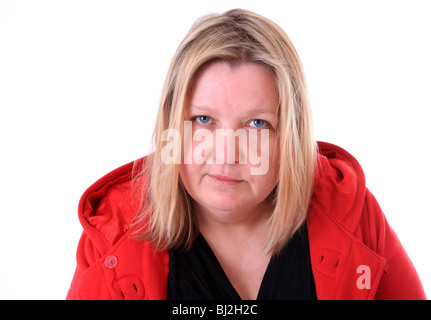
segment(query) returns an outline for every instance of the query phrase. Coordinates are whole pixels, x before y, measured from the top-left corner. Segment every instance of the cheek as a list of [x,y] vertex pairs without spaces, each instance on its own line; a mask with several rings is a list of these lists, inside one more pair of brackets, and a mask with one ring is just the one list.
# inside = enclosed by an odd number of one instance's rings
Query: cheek
[[279,157],[279,143],[275,133],[272,131],[268,131],[261,133],[257,137],[252,137],[250,140],[249,151],[248,155],[249,159],[248,167],[250,176],[261,176],[263,180],[271,180],[278,179]]
[[193,127],[190,121],[186,123],[185,128],[184,138],[182,141],[182,153],[181,164],[191,165],[195,168],[187,168],[187,171],[192,171],[196,172],[201,169],[196,167],[201,166],[205,163],[212,163],[215,143],[215,136],[212,131],[204,128],[197,129]]
[[276,168],[277,174],[278,174],[280,163],[280,148],[279,141],[277,138],[273,137],[273,140],[271,144],[270,142],[270,162],[273,167]]
[[278,142],[274,134],[269,136],[268,143],[265,145],[258,145],[260,160],[258,164],[249,164],[249,177],[251,186],[254,194],[258,194],[265,198],[273,191],[279,181],[279,169],[280,165],[279,146]]
[[189,185],[191,181],[192,181],[194,176],[193,172],[194,172],[193,168],[191,168],[191,165],[183,164],[181,164],[180,169],[180,177],[182,181],[185,186]]
[[181,164],[180,167],[180,177],[182,182],[188,193],[193,194],[193,190],[198,187],[199,184],[202,176],[202,167],[201,165],[191,164]]
[[270,140],[269,155],[269,164],[268,173],[265,179],[267,184],[271,186],[271,191],[279,181],[280,156],[279,145],[277,140],[273,137],[271,142]]

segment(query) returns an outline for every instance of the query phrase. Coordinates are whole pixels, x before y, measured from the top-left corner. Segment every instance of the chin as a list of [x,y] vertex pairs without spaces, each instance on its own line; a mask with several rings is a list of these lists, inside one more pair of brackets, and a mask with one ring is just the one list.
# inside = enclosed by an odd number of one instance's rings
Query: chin
[[212,219],[222,223],[238,223],[244,220],[249,216],[250,210],[244,208],[248,207],[245,204],[224,202],[221,200],[214,203],[205,203],[205,210],[201,213],[207,215]]

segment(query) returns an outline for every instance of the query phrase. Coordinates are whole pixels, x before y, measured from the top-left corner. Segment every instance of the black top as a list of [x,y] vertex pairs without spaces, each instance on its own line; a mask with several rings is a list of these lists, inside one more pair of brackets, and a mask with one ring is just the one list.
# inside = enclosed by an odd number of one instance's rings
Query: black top
[[[237,300],[241,299],[224,272],[214,253],[202,235],[199,236],[189,251],[179,250],[169,250],[170,261],[169,266],[170,270],[168,278],[168,299],[173,300]],[[308,232],[305,223],[292,238],[278,256],[272,257],[265,272],[257,297],[258,300],[316,300],[315,286],[311,268],[308,240]]]

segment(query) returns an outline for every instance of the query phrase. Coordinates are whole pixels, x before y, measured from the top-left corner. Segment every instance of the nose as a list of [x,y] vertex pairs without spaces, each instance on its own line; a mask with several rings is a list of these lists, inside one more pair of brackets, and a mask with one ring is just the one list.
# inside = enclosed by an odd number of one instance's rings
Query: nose
[[245,129],[241,128],[237,128],[235,131],[231,128],[221,128],[215,130],[215,137],[213,137],[213,144],[215,147],[215,152],[213,152],[214,160],[216,164],[245,164],[247,161],[247,133]]

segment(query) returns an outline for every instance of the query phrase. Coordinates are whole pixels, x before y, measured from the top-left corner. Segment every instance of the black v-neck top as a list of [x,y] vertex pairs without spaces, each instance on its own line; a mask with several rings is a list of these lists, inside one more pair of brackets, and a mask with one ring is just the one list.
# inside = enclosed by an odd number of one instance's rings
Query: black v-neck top
[[[202,235],[199,235],[192,247],[189,251],[179,250],[169,250],[169,255],[168,300],[237,300],[241,299],[226,275],[212,250]],[[295,234],[278,256],[271,258],[266,270],[257,296],[257,300],[317,300],[311,266],[308,241],[308,232],[305,224]]]

